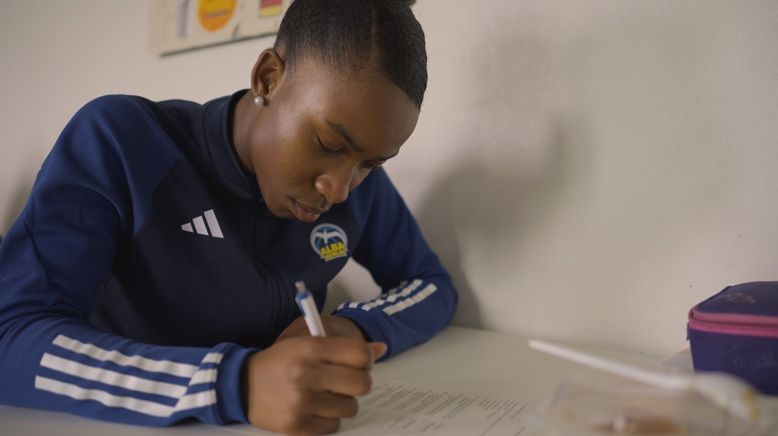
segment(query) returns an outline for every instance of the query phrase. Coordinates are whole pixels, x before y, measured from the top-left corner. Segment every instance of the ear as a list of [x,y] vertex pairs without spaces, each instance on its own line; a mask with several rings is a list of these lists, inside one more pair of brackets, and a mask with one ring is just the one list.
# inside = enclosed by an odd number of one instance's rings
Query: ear
[[284,61],[274,49],[265,49],[259,56],[252,70],[251,83],[251,90],[254,96],[261,96],[266,99],[271,98],[274,91],[283,78],[285,70],[285,65]]

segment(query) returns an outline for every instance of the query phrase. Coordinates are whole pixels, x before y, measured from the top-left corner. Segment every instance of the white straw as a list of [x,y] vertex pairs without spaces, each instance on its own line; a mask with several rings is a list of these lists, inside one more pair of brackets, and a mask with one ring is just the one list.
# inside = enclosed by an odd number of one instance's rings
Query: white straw
[[541,351],[575,362],[611,373],[619,375],[626,378],[638,381],[658,387],[671,390],[686,390],[690,388],[692,384],[691,380],[686,377],[676,375],[664,374],[638,367],[629,365],[609,359],[592,355],[541,340],[531,339],[529,342],[529,346],[534,349]]
[[706,397],[721,408],[726,411],[749,421],[756,421],[761,415],[756,392],[748,385],[736,378],[728,374],[718,373],[692,374],[688,375],[663,373],[659,371],[644,368],[593,355],[559,345],[540,340],[530,339],[529,344],[530,348],[548,353],[581,364],[660,388],[675,391],[694,391]]

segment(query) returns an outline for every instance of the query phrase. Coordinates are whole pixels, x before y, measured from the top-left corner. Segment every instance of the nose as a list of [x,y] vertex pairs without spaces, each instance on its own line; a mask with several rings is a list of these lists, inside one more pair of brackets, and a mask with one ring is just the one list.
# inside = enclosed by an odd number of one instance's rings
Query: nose
[[328,203],[333,204],[342,203],[347,199],[353,183],[356,180],[355,175],[355,167],[348,165],[343,165],[339,167],[331,169],[317,177],[314,183],[315,188],[325,199]]

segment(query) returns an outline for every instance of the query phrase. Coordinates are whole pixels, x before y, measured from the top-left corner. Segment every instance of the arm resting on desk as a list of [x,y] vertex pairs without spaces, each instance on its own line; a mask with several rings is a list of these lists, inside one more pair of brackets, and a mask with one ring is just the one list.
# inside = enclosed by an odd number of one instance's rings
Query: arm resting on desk
[[417,224],[404,202],[383,170],[374,175],[376,179],[373,189],[382,191],[372,195],[374,205],[365,205],[370,211],[364,226],[362,238],[354,252],[354,259],[369,270],[382,292],[378,298],[367,302],[354,302],[341,304],[333,314],[346,317],[357,323],[373,341],[382,342],[388,344],[388,351],[383,358],[389,357],[426,341],[450,322],[456,309],[458,297],[449,275],[423,237]]
[[[210,348],[153,346],[96,330],[88,321],[100,288],[110,273],[117,246],[122,237],[133,231],[133,209],[143,205],[127,186],[126,150],[122,150],[121,138],[139,138],[133,125],[145,123],[144,115],[122,98],[110,97],[91,103],[79,113],[63,132],[40,171],[29,200],[22,214],[0,245],[0,403],[12,405],[68,412],[99,419],[145,425],[164,425],[191,418],[216,424],[247,420],[240,404],[239,384],[240,368],[250,350],[229,344],[220,344]],[[165,138],[151,136],[140,138],[153,145]]]

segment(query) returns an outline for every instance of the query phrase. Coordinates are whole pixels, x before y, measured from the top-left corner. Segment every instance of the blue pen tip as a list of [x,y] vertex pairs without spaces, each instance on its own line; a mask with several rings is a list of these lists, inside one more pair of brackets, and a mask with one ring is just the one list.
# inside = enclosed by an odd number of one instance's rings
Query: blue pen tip
[[295,286],[298,292],[306,292],[306,286],[304,282],[305,281],[299,280],[295,282]]

